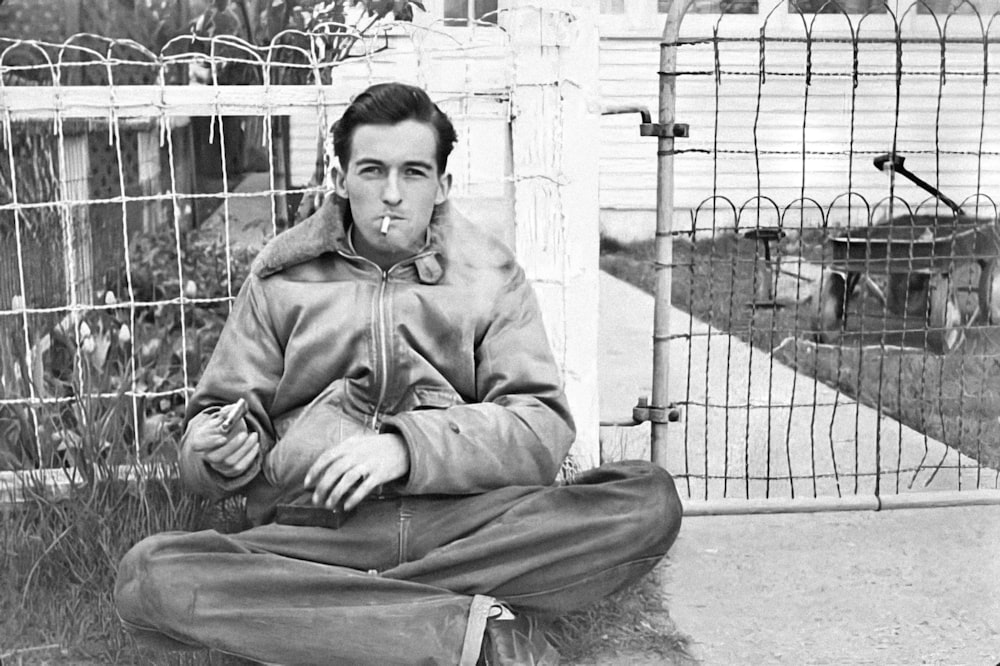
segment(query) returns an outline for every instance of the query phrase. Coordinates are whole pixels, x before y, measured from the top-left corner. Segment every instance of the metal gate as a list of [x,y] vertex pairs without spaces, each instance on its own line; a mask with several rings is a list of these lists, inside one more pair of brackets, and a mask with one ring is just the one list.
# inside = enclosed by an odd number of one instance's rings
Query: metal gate
[[[802,13],[794,3],[747,26],[744,16],[724,16],[699,34],[680,33],[688,2],[677,2],[668,14],[660,46],[660,102],[658,122],[644,125],[644,133],[658,138],[657,218],[653,396],[650,408],[653,458],[675,475],[693,513],[869,508],[1000,501],[1000,352],[997,209],[991,195],[1000,191],[1000,144],[995,113],[998,43],[994,17],[970,14],[938,16],[915,7],[907,14],[850,15],[836,7],[829,17]],[[683,416],[671,423],[673,408]]]

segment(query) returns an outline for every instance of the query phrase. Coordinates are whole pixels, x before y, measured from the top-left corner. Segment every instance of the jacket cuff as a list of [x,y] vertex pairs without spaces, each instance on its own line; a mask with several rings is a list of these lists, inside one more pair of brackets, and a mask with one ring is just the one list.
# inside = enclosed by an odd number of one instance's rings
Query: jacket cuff
[[181,474],[183,483],[188,490],[211,499],[218,499],[234,493],[244,487],[261,471],[262,463],[259,455],[247,471],[235,477],[227,477],[214,470],[204,461],[183,456],[181,460]]

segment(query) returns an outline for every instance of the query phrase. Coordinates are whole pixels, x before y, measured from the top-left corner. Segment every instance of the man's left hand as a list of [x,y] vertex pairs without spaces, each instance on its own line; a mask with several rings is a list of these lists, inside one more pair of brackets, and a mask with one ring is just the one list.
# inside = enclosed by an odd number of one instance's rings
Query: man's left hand
[[343,497],[345,510],[351,510],[374,489],[380,485],[403,477],[409,470],[409,453],[402,436],[392,433],[351,436],[327,450],[319,456],[310,468],[305,478],[305,488],[313,490],[312,503],[332,510]]

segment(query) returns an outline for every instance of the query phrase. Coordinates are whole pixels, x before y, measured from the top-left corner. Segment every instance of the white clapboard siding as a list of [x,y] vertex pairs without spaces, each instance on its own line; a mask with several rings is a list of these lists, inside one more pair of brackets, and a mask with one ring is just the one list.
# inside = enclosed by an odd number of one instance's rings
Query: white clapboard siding
[[[903,74],[897,92],[895,44],[859,42],[856,76],[851,42],[816,41],[812,44],[777,40],[764,43],[764,77],[760,77],[762,48],[757,40],[723,42],[718,45],[719,80],[714,73],[716,53],[711,43],[686,44],[678,49],[676,121],[690,125],[690,138],[677,140],[675,166],[675,208],[681,221],[709,197],[724,197],[739,207],[758,196],[771,200],[781,209],[804,196],[826,207],[845,204],[847,190],[860,193],[872,206],[889,196],[890,177],[875,170],[872,157],[894,149],[906,157],[906,167],[959,202],[978,196],[1000,198],[1000,66],[1000,45],[952,42],[946,43],[943,80],[940,42],[903,43]],[[638,115],[603,117],[600,156],[602,211],[652,215],[656,200],[656,139],[638,136]],[[601,93],[604,104],[632,104],[649,108],[655,122],[659,101],[659,35],[646,38],[605,36],[601,42]],[[896,177],[894,194],[915,206],[929,196],[902,177]],[[892,38],[892,32],[864,30],[864,38]],[[802,38],[802,31],[781,34],[769,29],[768,36]]]

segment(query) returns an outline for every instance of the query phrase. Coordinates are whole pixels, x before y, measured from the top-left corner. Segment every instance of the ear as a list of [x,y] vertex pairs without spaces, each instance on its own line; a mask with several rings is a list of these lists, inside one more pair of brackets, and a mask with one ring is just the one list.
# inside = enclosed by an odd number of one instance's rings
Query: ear
[[333,167],[334,174],[334,186],[336,194],[342,198],[347,199],[349,198],[347,192],[345,175],[339,164],[338,164]]
[[440,176],[439,179],[437,194],[435,200],[435,205],[443,204],[448,199],[452,182],[452,177],[450,173],[445,173]]

